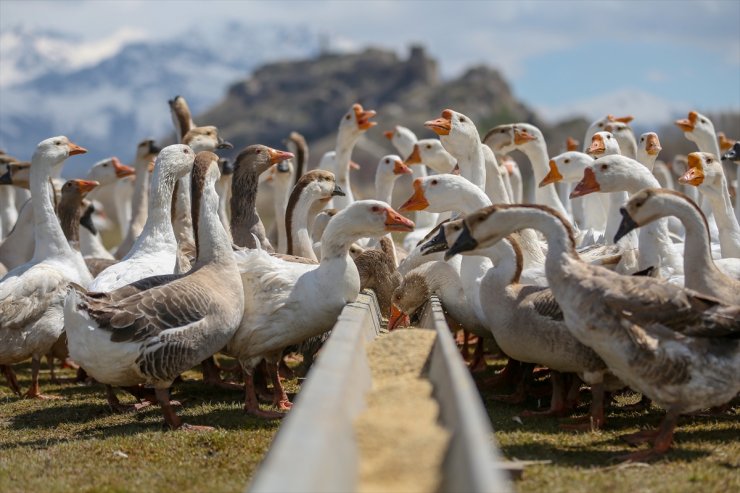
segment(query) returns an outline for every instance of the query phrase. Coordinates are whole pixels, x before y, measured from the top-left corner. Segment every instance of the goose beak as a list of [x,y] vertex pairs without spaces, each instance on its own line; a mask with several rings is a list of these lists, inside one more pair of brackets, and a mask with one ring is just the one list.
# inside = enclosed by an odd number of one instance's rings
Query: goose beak
[[639,227],[639,226],[632,218],[624,207],[620,207],[620,214],[622,215],[622,219],[614,238],[615,245],[620,239],[633,230]]
[[578,151],[579,141],[571,137],[568,137],[566,141],[566,145],[567,151]]
[[229,142],[224,140],[220,137],[218,137],[218,143],[216,147],[218,149],[232,149],[234,145]]
[[701,159],[695,152],[688,155],[688,164],[689,168],[679,179],[679,183],[697,186],[702,184],[705,176],[703,170]]
[[733,161],[738,159],[738,151],[740,150],[740,146],[736,143],[730,150],[725,153],[722,157],[723,160],[729,160]]
[[599,155],[605,153],[605,144],[602,135],[594,135],[591,143],[589,147],[586,152],[590,155]]
[[694,130],[696,122],[698,115],[695,111],[690,111],[687,119],[680,119],[675,121],[675,123],[679,128],[685,132],[690,132]]
[[392,331],[399,327],[404,326],[410,326],[410,321],[409,316],[400,311],[396,306],[392,304],[391,311],[388,321],[388,326],[387,324],[388,331]]
[[269,147],[268,152],[270,159],[270,164],[276,164],[285,160],[293,158],[295,156],[289,152],[276,150]]
[[148,164],[148,172],[151,173],[154,171],[155,165],[155,159],[152,159]]
[[608,115],[608,120],[613,121],[619,122],[627,124],[631,122],[633,120],[633,116],[630,115],[621,117],[615,117],[612,115]]
[[386,222],[385,220],[386,231],[393,231],[408,232],[413,231],[415,226],[414,222],[406,218],[391,208],[390,207],[386,209]]
[[393,171],[394,175],[412,174],[412,170],[408,167],[400,160],[396,159],[395,161],[394,159],[394,167]]
[[410,165],[423,163],[420,154],[420,150],[418,144],[415,144],[413,148],[412,153],[408,156],[404,162],[405,165]]
[[225,158],[221,158],[219,161],[222,176],[226,175],[230,175],[234,173],[234,163],[232,160]]
[[153,154],[155,155],[159,153],[161,151],[161,147],[157,146],[155,142],[153,141],[149,141],[149,154]]
[[338,184],[335,184],[334,188],[331,194],[331,196],[343,196],[347,195],[345,193]]
[[355,170],[360,170],[361,168],[361,166],[357,163],[353,161],[350,161],[350,169]]
[[117,177],[122,178],[133,175],[135,174],[135,170],[131,166],[123,165],[118,158],[114,157],[111,160]]
[[357,125],[360,130],[367,130],[377,125],[377,122],[368,121],[369,119],[375,116],[376,112],[372,110],[364,110],[360,104],[354,104],[353,109]]
[[450,247],[449,246],[446,239],[445,232],[443,227],[439,227],[438,232],[436,235],[420,246],[420,250],[422,251],[422,255],[426,255],[446,250]]
[[647,154],[653,156],[658,154],[662,149],[657,135],[653,134],[647,136],[646,141],[646,150]]
[[720,148],[721,152],[727,152],[732,148],[736,141],[727,138],[723,132],[718,132],[718,141]]
[[68,144],[69,153],[67,154],[70,156],[74,155],[83,154],[87,152],[87,149],[77,145],[70,141]]
[[99,182],[95,181],[85,180],[76,180],[76,183],[80,191],[85,194],[91,191],[98,186],[99,186]]
[[548,173],[539,184],[540,188],[552,183],[555,183],[560,181],[564,178],[559,172],[556,162],[553,160],[549,160],[549,167],[550,169]]
[[457,175],[457,176],[461,175],[461,170],[459,166],[460,165],[456,163],[455,166],[451,172],[452,175]]
[[576,186],[569,196],[571,199],[597,192],[601,190],[600,186],[592,169],[589,167],[584,170],[584,177]]
[[416,179],[413,184],[414,190],[414,194],[400,207],[399,211],[417,211],[426,209],[429,205],[429,203],[425,196],[423,187],[420,179]]
[[392,140],[394,133],[394,131],[390,130],[384,132],[384,136],[389,140]]
[[6,171],[7,172],[2,175],[0,175],[0,185],[11,185],[13,184],[11,172],[10,167],[8,167]]
[[526,131],[527,130],[515,128],[514,133],[514,145],[522,145],[528,142],[536,140],[536,137]]
[[449,248],[445,254],[445,260],[448,260],[455,255],[467,251],[475,249],[478,245],[478,241],[472,236],[466,223],[463,223],[463,229],[454,244]]
[[444,114],[448,112],[445,110],[442,117],[433,120],[425,121],[424,126],[430,129],[440,136],[444,136],[449,135],[452,126],[450,117]]

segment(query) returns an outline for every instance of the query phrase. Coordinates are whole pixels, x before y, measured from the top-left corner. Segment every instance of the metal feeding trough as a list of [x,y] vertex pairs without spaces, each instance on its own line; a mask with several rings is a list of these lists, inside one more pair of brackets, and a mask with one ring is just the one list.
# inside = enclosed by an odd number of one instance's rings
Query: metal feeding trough
[[[248,491],[254,493],[301,492],[352,492],[358,489],[359,456],[354,429],[354,421],[365,408],[365,396],[371,387],[371,374],[364,345],[379,335],[381,330],[381,318],[375,295],[366,290],[352,303],[345,307],[302,388],[292,409],[282,425],[266,457],[256,473]],[[475,385],[462,359],[446,323],[440,302],[435,296],[426,305],[419,327],[435,330],[437,336],[429,358],[428,377],[433,386],[433,396],[440,408],[439,424],[450,433],[450,441],[442,464],[440,492],[509,492],[511,488],[499,453],[492,441],[492,429]]]

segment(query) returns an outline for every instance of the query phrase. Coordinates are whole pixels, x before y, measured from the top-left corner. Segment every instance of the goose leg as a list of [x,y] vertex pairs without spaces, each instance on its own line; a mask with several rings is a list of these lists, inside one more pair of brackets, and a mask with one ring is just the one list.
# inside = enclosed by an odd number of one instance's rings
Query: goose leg
[[492,396],[494,400],[510,404],[521,404],[527,399],[527,391],[533,375],[534,364],[522,363],[521,366],[522,368],[521,377],[517,383],[516,390],[511,395],[498,395]]
[[242,390],[242,386],[238,384],[230,382],[226,382],[221,379],[220,372],[213,355],[202,362],[201,366],[203,377],[203,382],[208,385],[214,386],[230,390]]
[[[653,435],[653,446],[651,449],[638,451],[618,458],[622,462],[647,462],[659,458],[669,450],[673,441],[673,436],[677,422],[678,417],[678,413],[674,411],[668,411],[664,419],[661,423],[658,429],[654,434],[644,433],[644,435]],[[649,437],[646,441],[651,440]]]
[[487,367],[485,360],[484,353],[484,349],[485,343],[483,337],[478,337],[477,340],[472,358],[471,357],[470,370],[472,372],[479,372],[484,371]]
[[50,382],[55,385],[57,385],[60,383],[55,374],[54,356],[51,352],[45,356],[47,363],[48,368],[49,366],[50,378]]
[[0,366],[10,388],[16,395],[21,396],[21,390],[19,385],[14,371],[11,365],[1,365]]
[[171,404],[170,399],[169,390],[166,388],[156,388],[155,391],[156,398],[159,403],[163,413],[165,421],[171,430],[194,431],[213,431],[215,428],[208,426],[200,426],[185,424],[175,412]]
[[25,393],[25,398],[48,399],[59,399],[62,397],[56,396],[50,396],[41,394],[40,390],[39,381],[38,381],[41,362],[40,358],[33,357],[32,362],[32,381],[31,388]]
[[278,419],[284,417],[283,413],[271,411],[265,411],[260,409],[254,383],[254,368],[244,368],[245,394],[245,403],[244,408],[245,412],[257,417],[269,419]]
[[560,372],[552,371],[551,374],[552,394],[550,406],[550,409],[543,411],[530,411],[526,410],[519,414],[521,417],[542,416],[562,416],[568,412],[568,409],[566,405],[565,388],[563,376]]
[[580,419],[572,424],[561,424],[562,429],[577,431],[591,431],[602,428],[605,422],[604,407],[604,386],[602,381],[591,385],[592,398],[590,415]]
[[291,409],[292,405],[283,386],[279,373],[280,362],[281,358],[281,353],[278,353],[276,362],[274,357],[268,361],[268,368],[271,378],[273,386],[273,404],[279,411],[286,411]]

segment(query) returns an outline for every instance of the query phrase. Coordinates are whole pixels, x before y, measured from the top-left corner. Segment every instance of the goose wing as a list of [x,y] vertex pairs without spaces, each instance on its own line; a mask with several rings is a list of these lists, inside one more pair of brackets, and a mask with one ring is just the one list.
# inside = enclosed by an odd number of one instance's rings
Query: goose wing
[[68,281],[60,271],[50,266],[38,264],[26,271],[21,275],[7,278],[0,283],[0,328],[21,328],[41,317],[48,307],[56,303],[63,303]]

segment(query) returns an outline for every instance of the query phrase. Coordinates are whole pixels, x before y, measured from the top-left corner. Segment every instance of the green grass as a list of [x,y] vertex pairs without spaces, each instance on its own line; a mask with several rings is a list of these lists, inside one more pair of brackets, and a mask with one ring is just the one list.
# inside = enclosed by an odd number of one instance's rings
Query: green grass
[[[216,426],[215,432],[165,432],[159,406],[151,406],[136,413],[114,414],[109,410],[102,385],[83,386],[67,383],[60,386],[48,384],[48,373],[42,372],[42,391],[64,399],[47,401],[19,399],[0,383],[0,492],[43,491],[47,493],[66,491],[91,492],[157,491],[162,492],[242,492],[268,449],[280,423],[249,417],[242,411],[243,392],[208,388],[199,381],[199,373],[194,371],[184,375],[185,381],[175,387],[172,398],[183,402],[176,412],[189,424]],[[28,365],[16,365],[19,380],[24,391],[30,386],[30,370]],[[133,403],[135,399],[119,391],[120,402]],[[289,392],[296,391],[296,381],[288,381],[286,387]],[[61,377],[73,377],[73,371],[58,372]]]
[[[672,450],[662,459],[649,465],[639,464],[620,464],[615,458],[635,450],[620,439],[621,435],[657,426],[665,413],[654,406],[646,411],[631,411],[620,407],[640,400],[634,392],[618,396],[616,405],[607,409],[607,425],[604,431],[582,433],[559,430],[559,424],[573,420],[549,418],[522,418],[523,425],[512,419],[525,409],[536,409],[538,404],[535,398],[522,405],[503,404],[492,399],[493,391],[481,390],[485,405],[491,420],[495,437],[506,459],[548,461],[552,463],[528,466],[524,471],[523,478],[515,483],[518,492],[612,492],[617,493],[656,492],[719,492],[740,491],[740,406],[736,405],[724,415],[708,417],[682,417],[679,421]],[[589,394],[582,392],[582,403],[574,417],[588,415]],[[493,366],[486,372],[475,376],[478,381],[493,374]],[[545,397],[540,401],[543,407],[549,405],[549,400]]]

